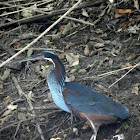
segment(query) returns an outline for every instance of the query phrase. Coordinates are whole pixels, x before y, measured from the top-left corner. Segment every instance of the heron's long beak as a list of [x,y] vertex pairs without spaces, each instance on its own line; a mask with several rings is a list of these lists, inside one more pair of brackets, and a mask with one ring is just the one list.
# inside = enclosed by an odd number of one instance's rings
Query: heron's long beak
[[39,54],[33,55],[29,57],[23,58],[16,60],[11,61],[7,64],[21,63],[21,62],[32,61],[44,59],[44,55],[41,53]]

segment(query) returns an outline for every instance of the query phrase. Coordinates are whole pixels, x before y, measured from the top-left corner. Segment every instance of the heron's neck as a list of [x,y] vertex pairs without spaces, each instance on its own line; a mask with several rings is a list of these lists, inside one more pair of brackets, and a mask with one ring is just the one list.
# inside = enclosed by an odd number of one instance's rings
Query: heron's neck
[[48,85],[52,95],[52,98],[56,105],[62,109],[63,110],[67,112],[71,112],[65,102],[63,94],[63,89],[65,85],[65,70],[64,66],[60,60],[59,61],[59,57],[58,59],[52,59],[52,61],[54,64],[54,69],[51,70],[47,77],[47,79]]
[[50,87],[52,85],[53,87],[53,83],[57,83],[56,87],[57,86],[61,86],[62,89],[65,84],[65,69],[63,63],[58,59],[54,58],[53,60],[52,58],[53,65],[54,63],[54,68],[52,69],[48,75],[47,79],[49,80],[47,80]]

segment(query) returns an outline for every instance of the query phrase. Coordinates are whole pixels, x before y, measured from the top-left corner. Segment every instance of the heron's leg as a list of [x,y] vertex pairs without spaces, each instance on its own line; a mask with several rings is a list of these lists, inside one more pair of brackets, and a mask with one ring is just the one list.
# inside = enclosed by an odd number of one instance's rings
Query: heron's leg
[[91,140],[96,140],[97,134],[99,127],[100,126],[95,126],[91,120],[89,122],[94,132],[94,133],[90,139]]
[[91,140],[96,140],[97,134],[99,127],[99,126],[94,125],[93,121],[91,120],[89,120],[90,125],[92,128],[94,132],[94,133],[90,139]]
[[73,114],[71,108],[70,109],[71,112],[70,119],[71,124],[70,131],[73,136]]
[[71,126],[73,123],[73,113],[71,111],[70,122],[71,120]]
[[71,115],[70,118],[71,126],[73,123],[73,114],[72,109],[73,108],[69,107]]
[[99,125],[94,125],[93,121],[89,119],[89,118],[85,113],[84,115],[88,121],[90,125],[94,132],[94,133],[90,139],[91,140],[96,140],[97,134],[99,127]]
[[90,139],[91,140],[96,140],[96,135],[94,133]]

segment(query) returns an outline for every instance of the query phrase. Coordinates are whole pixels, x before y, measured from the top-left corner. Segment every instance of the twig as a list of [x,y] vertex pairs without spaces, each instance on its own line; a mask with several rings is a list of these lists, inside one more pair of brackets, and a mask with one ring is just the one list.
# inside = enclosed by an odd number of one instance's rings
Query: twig
[[[38,51],[47,51],[45,50],[58,52],[64,53],[64,51],[62,50],[57,49],[45,48],[32,48],[33,50]],[[20,48],[14,50],[18,50],[18,51],[22,49]],[[29,50],[29,49],[30,48],[26,49]]]
[[34,44],[35,43],[47,33],[57,24],[66,16],[75,8],[82,2],[82,0],[78,0],[78,2],[74,5],[64,14],[50,26],[40,35],[34,40],[21,50],[11,57],[6,60],[6,61],[1,64],[0,63],[0,68],[10,61],[23,52],[28,48]]
[[90,23],[90,22],[79,19],[74,18],[66,16],[65,18],[68,19],[81,23],[93,26],[96,24]]
[[135,68],[140,65],[140,62],[135,65],[127,72],[120,78],[117,80],[107,88],[110,88],[122,79]]
[[123,68],[112,71],[108,72],[102,74],[89,77],[85,77],[84,80],[91,79],[97,79],[105,77],[111,75],[120,71],[125,70],[132,68],[136,66],[140,66],[140,64],[137,65],[137,63],[136,65],[133,66]]
[[13,138],[15,140],[15,138],[19,129],[22,122],[21,120],[18,124],[14,135]]
[[74,32],[66,36],[69,37],[74,36],[76,34],[80,31],[81,31],[87,28],[89,25],[88,25],[86,26],[85,26],[81,28],[78,30],[77,30]]
[[[54,104],[45,106],[34,107],[34,110],[58,110],[59,108]],[[20,108],[25,111],[26,110],[28,109],[26,108]]]
[[135,67],[135,64],[134,66],[126,67],[112,71],[108,72],[98,75],[99,77],[111,75],[120,71],[128,69]]
[[19,84],[18,83],[17,79],[13,76],[12,75],[12,79],[18,92],[20,98],[21,97],[24,95],[24,93]]

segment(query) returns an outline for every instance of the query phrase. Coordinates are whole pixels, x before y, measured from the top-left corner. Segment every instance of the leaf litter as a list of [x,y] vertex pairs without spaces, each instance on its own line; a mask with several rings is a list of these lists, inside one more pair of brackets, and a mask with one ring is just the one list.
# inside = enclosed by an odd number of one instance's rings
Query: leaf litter
[[[20,55],[23,57],[45,50],[49,50],[57,53],[65,65],[68,81],[76,81],[112,98],[128,107],[131,114],[131,119],[126,121],[126,128],[118,130],[119,136],[122,132],[126,139],[139,140],[139,100],[139,80],[139,66],[117,83],[110,89],[106,88],[109,86],[117,79],[127,72],[127,69],[115,72],[115,74],[94,79],[96,76],[101,74],[126,67],[131,67],[140,62],[139,39],[139,7],[138,8],[139,0],[134,0],[132,1],[115,1],[110,6],[109,2],[101,1],[96,1],[96,5],[93,1],[85,1],[81,3],[81,7],[75,10],[68,15],[72,19],[66,18],[58,24],[55,28],[42,38],[26,52]],[[46,75],[53,67],[47,62],[33,62],[28,65],[25,64],[21,71],[13,74],[17,77],[22,90],[26,92],[32,101],[34,108],[38,107],[40,109],[34,109],[37,118],[34,118],[35,115],[28,109],[28,105],[26,101],[24,103],[18,104],[18,108],[9,108],[6,117],[0,118],[0,139],[4,139],[7,140],[13,137],[17,139],[41,139],[40,134],[37,136],[38,132],[36,122],[40,124],[43,134],[47,140],[59,138],[57,139],[89,139],[93,132],[89,129],[82,130],[83,124],[80,120],[74,118],[74,125],[75,131],[74,136],[70,131],[70,122],[66,119],[69,118],[68,113],[60,112],[56,112],[50,115],[46,115],[45,113],[50,113],[53,109],[47,109],[47,106],[53,104],[46,82],[45,83]],[[65,12],[65,10],[75,3],[75,1],[49,1],[41,2],[43,1],[32,1],[33,5],[27,1],[19,2],[15,4],[12,0],[10,4],[8,2],[0,3],[10,5],[8,11],[3,4],[1,10],[2,13],[0,23],[0,29],[1,41],[8,46],[9,49],[2,49],[0,57],[2,61],[6,60],[11,55],[11,50],[16,52],[34,39]],[[13,101],[19,98],[15,86],[10,77],[13,73],[9,72],[7,68],[1,68],[1,77],[0,100],[1,102],[0,107],[1,111]],[[121,124],[115,125],[107,126],[101,128],[97,139],[112,139],[112,135],[117,138],[116,133]],[[5,105],[5,100],[9,95],[10,99]],[[20,10],[24,12],[18,11],[17,5],[21,5]],[[26,11],[24,8],[30,7],[34,6]],[[25,135],[26,130],[30,135]],[[9,13],[13,10],[14,13]],[[20,123],[22,120],[22,126]],[[12,23],[14,20],[15,24]]]

